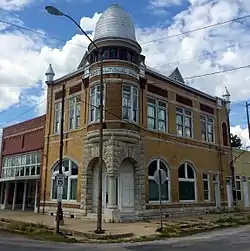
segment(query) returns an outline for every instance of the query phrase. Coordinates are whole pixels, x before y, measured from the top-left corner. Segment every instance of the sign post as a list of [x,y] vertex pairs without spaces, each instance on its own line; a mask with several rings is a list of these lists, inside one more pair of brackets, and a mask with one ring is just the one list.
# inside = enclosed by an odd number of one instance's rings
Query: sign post
[[64,174],[57,174],[56,178],[57,186],[57,200],[58,202],[62,202],[63,193],[64,181]]
[[161,232],[163,230],[162,213],[162,196],[161,185],[165,183],[166,179],[166,173],[161,169],[159,169],[155,171],[154,175],[154,179],[158,185],[159,198],[160,208],[160,227],[159,231]]

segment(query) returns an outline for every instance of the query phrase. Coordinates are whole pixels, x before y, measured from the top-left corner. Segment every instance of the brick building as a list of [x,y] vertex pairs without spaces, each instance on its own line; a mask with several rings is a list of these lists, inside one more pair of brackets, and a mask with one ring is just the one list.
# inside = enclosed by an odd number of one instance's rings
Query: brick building
[[45,125],[45,115],[33,119],[10,126],[3,129],[2,142],[1,167],[1,174],[0,183],[1,191],[0,195],[1,203],[1,209],[9,209],[30,210],[37,212],[39,207],[40,197],[39,199],[40,183],[40,172],[42,164],[43,154],[44,133]]
[[[104,123],[103,214],[105,219],[112,221],[126,220],[143,215],[155,216],[159,209],[158,187],[153,178],[154,172],[159,168],[165,171],[166,177],[162,190],[164,213],[173,214],[185,213],[213,208],[220,208],[227,200],[225,185],[225,176],[230,176],[229,165],[230,155],[226,107],[223,99],[211,96],[186,85],[177,67],[168,77],[163,75],[145,65],[145,57],[141,53],[141,47],[136,40],[133,22],[125,11],[117,5],[113,5],[102,14],[96,26],[94,40],[97,45],[103,48],[104,80]],[[65,182],[63,198],[64,215],[95,217],[97,209],[97,174],[99,118],[100,70],[98,53],[91,43],[77,70],[54,81],[54,73],[51,65],[47,71],[48,97],[45,136],[43,175],[41,194],[41,204],[46,212],[53,214],[56,210],[56,202],[55,175],[58,171],[59,138],[62,94],[62,84],[66,85],[64,132],[64,166]]]

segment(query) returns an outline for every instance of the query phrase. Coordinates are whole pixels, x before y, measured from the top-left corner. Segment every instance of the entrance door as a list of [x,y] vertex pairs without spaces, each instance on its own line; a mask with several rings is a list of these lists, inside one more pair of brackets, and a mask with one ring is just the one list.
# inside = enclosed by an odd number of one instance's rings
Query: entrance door
[[134,176],[134,168],[133,164],[130,160],[126,160],[122,162],[120,170],[119,185],[119,192],[120,196],[119,200],[119,204],[121,212],[132,212],[134,209],[134,198],[135,190],[134,185],[135,181]]
[[232,188],[231,179],[228,179],[227,177],[226,182],[226,188],[227,194],[228,208],[232,208],[232,198],[233,200],[232,195]]
[[213,175],[214,191],[215,200],[215,204],[216,208],[220,208],[221,204],[220,191],[220,187],[219,176],[220,175],[217,174]]
[[243,189],[244,197],[244,205],[245,207],[249,207],[250,206],[249,197],[249,191],[247,179],[244,175],[242,178]]
[[[97,213],[98,201],[98,192],[99,194],[98,187],[98,168],[94,168],[93,171],[92,188],[92,209],[93,213]],[[102,203],[104,209],[106,206],[106,175],[107,174],[103,173],[102,186],[102,190],[103,194],[102,195]]]

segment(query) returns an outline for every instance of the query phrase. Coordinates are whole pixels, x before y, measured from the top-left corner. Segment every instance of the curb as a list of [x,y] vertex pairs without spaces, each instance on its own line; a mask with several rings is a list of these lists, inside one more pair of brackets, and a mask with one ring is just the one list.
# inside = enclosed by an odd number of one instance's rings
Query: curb
[[[61,233],[67,236],[77,237],[81,237],[94,240],[114,240],[130,238],[134,236],[134,234],[132,233],[116,234],[106,233],[102,234],[98,234],[91,232],[83,232],[75,230],[71,230],[66,228],[61,227],[60,230]],[[4,218],[0,218],[0,228],[3,228],[3,230],[5,226],[12,223],[21,224],[29,224],[34,226],[39,225],[44,227],[45,228],[49,231],[54,231],[55,229],[55,227],[49,226],[42,224],[17,220],[13,220]]]

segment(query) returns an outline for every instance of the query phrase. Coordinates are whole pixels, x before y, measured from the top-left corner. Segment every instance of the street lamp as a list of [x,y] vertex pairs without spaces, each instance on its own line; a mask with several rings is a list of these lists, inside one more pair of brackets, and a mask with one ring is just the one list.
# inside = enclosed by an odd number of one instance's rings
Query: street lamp
[[225,88],[225,92],[222,96],[225,101],[226,105],[227,119],[228,129],[229,137],[230,155],[230,164],[229,164],[231,172],[232,180],[232,186],[233,204],[235,208],[236,206],[236,196],[235,179],[235,172],[233,156],[233,151],[231,141],[231,136],[230,123],[230,119],[231,103],[230,96],[231,96],[226,86]]
[[99,187],[98,194],[98,200],[97,221],[97,226],[96,233],[103,233],[102,226],[102,180],[103,150],[103,91],[104,87],[103,80],[103,56],[102,49],[97,46],[96,44],[81,27],[72,17],[64,13],[58,9],[53,6],[46,6],[45,8],[48,13],[55,16],[62,16],[66,17],[72,21],[82,32],[89,40],[94,46],[97,50],[99,54],[100,62],[100,103],[99,107],[100,113],[100,119],[99,140],[99,161],[98,166],[99,164],[98,183]]

